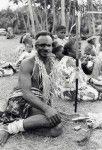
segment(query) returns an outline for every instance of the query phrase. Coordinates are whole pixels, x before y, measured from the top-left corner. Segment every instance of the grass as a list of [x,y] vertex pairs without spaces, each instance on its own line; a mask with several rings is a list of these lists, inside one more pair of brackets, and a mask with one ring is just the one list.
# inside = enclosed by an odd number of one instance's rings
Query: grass
[[[102,132],[101,130],[96,132],[95,131],[89,143],[82,147],[79,147],[75,141],[77,137],[82,135],[76,135],[79,133],[74,131],[74,126],[77,124],[75,124],[70,121],[69,122],[69,118],[65,116],[62,116],[63,134],[60,136],[56,138],[51,138],[42,136],[38,136],[35,132],[30,133],[26,132],[27,133],[21,133],[17,135],[12,135],[8,140],[4,147],[1,147],[0,150],[98,150],[98,148],[101,148],[102,150],[102,141],[101,143],[102,137]],[[0,60],[2,60],[14,62],[15,60],[15,51],[17,47],[19,44],[19,36],[18,36],[13,39],[8,39],[8,40],[4,37],[0,37]],[[15,85],[16,85],[17,81],[17,75],[15,75],[11,77],[6,77],[0,78],[0,110],[4,110],[5,109],[9,94],[12,90]],[[78,113],[84,113],[84,114],[88,112],[94,112],[99,113],[97,112],[102,112],[102,102],[100,101],[96,101],[98,102],[82,102],[78,103]],[[73,102],[66,102],[58,101],[58,102],[56,105],[54,102],[54,106],[58,106],[56,107],[62,111],[62,110],[68,114],[72,114],[74,113],[74,109]],[[84,124],[81,124],[82,128],[84,128],[83,125]],[[99,138],[100,140],[100,141],[98,140]]]

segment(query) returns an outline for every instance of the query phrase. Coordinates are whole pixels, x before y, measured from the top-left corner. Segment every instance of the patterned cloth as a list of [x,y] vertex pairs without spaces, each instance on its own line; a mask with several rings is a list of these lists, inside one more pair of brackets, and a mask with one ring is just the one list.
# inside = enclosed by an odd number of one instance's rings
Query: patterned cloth
[[[22,118],[23,119],[27,118],[31,113],[32,108],[30,104],[29,105],[23,97],[23,94],[20,89],[15,91],[14,91],[10,94],[7,107],[5,111],[2,115],[0,119],[0,121],[4,123],[8,123],[12,122],[16,120],[18,120]],[[31,90],[34,94],[35,95],[40,98],[42,99],[43,97],[40,90],[36,89],[37,88],[32,88]]]
[[[65,100],[63,99],[73,100],[74,97],[75,99],[76,82],[76,72],[75,59],[71,58],[73,57],[64,56],[61,61],[57,64],[53,72],[53,87],[55,90],[56,95],[62,99]],[[83,72],[81,68],[79,66],[79,70],[78,81],[79,81],[78,88],[79,89],[78,92],[78,98],[82,100],[96,100],[98,98],[98,94],[97,90],[94,89],[94,88],[87,84],[87,77]]]

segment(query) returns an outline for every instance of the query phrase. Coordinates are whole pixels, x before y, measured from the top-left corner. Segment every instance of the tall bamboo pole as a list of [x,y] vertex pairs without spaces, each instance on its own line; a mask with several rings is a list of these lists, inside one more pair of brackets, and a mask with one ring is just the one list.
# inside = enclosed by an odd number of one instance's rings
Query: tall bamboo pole
[[34,20],[33,13],[31,0],[28,0],[28,3],[30,15],[32,27],[32,34],[34,38],[36,33],[35,30]]
[[[80,13],[77,9],[76,12],[76,89],[75,102],[75,114],[77,112],[77,108],[78,96],[78,85],[79,81],[78,83],[79,75],[79,46],[80,32]],[[78,1],[76,0],[77,2],[78,4]]]

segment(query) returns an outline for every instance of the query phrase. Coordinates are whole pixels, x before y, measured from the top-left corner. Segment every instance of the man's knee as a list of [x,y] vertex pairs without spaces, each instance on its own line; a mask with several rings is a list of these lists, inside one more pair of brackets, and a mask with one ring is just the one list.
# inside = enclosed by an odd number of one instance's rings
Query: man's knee
[[50,131],[51,135],[49,136],[53,137],[57,137],[62,134],[63,131],[62,126],[60,123],[59,125],[55,126],[57,127],[51,128],[51,133]]

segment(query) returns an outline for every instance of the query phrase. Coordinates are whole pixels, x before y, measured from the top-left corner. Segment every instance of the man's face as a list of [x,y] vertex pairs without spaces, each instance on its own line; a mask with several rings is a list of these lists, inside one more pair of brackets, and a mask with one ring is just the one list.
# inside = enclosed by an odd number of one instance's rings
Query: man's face
[[37,42],[37,46],[36,46],[38,53],[41,57],[45,57],[49,56],[49,55],[52,51],[52,42],[53,42],[51,37],[48,35],[46,36],[42,36],[38,37]]

